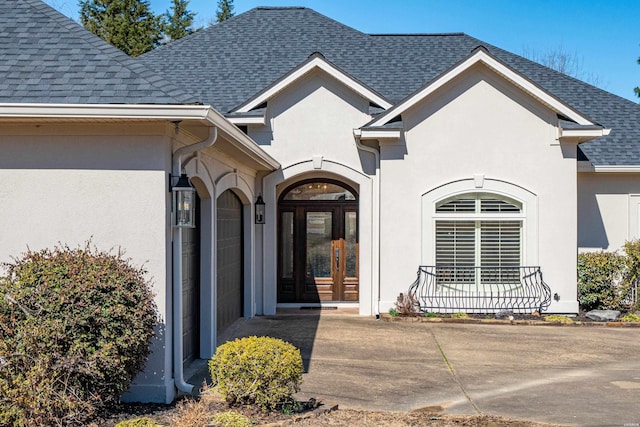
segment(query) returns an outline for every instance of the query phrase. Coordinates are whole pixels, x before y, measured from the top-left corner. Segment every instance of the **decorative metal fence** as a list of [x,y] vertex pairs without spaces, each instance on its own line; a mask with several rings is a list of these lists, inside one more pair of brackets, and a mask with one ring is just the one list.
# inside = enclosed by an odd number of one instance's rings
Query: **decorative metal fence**
[[540,267],[534,266],[500,267],[486,266],[419,266],[416,281],[410,286],[409,293],[415,296],[422,312],[443,312],[494,313],[504,310],[509,310],[518,313],[544,312],[551,304],[551,290],[542,277]]

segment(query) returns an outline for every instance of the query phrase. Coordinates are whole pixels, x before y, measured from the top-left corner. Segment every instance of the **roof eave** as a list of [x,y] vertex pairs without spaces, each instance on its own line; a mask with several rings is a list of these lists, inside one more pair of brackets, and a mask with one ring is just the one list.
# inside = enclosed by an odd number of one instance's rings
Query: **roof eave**
[[237,127],[209,105],[166,105],[144,104],[34,104],[0,103],[0,118],[27,119],[92,120],[109,119],[134,120],[199,121],[208,126],[215,126],[228,135],[232,144],[264,169],[269,170],[276,170],[281,166],[276,160],[261,149],[256,143]]
[[390,142],[396,141],[400,139],[402,133],[401,129],[377,128],[361,128],[359,129],[354,129],[354,136],[362,140],[382,140]]
[[561,141],[576,141],[579,143],[590,141],[610,134],[611,129],[601,127],[593,129],[565,129],[561,127],[559,129],[559,137]]
[[580,172],[605,173],[640,173],[640,165],[594,165],[588,161],[577,161],[577,171]]
[[476,64],[481,63],[483,64],[555,111],[567,117],[580,125],[597,125],[594,122],[542,88],[536,83],[510,67],[489,53],[485,48],[480,46],[473,50],[471,54],[462,60],[393,107],[370,122],[367,126],[382,126],[423,100]]
[[392,104],[381,95],[372,89],[337,67],[328,61],[320,53],[315,53],[295,68],[251,98],[231,111],[237,113],[246,113],[266,102],[274,96],[282,91],[315,69],[319,69],[325,72],[348,87],[352,90],[371,102],[385,109],[391,108]]

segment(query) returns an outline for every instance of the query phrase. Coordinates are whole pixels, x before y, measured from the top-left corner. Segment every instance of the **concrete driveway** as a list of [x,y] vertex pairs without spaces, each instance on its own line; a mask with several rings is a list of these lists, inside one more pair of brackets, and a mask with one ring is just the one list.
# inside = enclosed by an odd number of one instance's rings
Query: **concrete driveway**
[[449,414],[489,414],[543,422],[591,426],[640,426],[640,328],[601,328],[504,325],[488,325],[387,322],[357,316],[321,313],[313,314],[294,314],[241,319],[227,330],[221,341],[251,335],[279,337],[301,348],[306,370],[300,398],[314,397],[339,404],[341,408],[395,411],[405,411],[428,407]]

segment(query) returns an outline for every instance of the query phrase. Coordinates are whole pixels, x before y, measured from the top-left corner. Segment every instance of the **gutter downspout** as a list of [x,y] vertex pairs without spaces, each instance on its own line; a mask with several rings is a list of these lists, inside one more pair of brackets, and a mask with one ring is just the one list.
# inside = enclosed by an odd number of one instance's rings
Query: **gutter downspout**
[[[183,364],[182,291],[182,228],[172,227],[173,232],[172,236],[173,272],[173,359],[174,382],[179,391],[189,394],[193,394],[194,386],[185,382],[184,377]],[[179,177],[183,168],[182,157],[188,154],[195,153],[203,149],[211,146],[216,142],[218,135],[218,131],[217,127],[213,127],[213,129],[209,128],[209,136],[204,140],[194,144],[178,148],[173,152],[172,161],[172,177]]]
[[372,293],[372,304],[376,318],[380,317],[380,236],[380,225],[381,175],[380,153],[376,149],[367,146],[361,143],[359,129],[355,129],[354,133],[356,144],[358,148],[373,155],[375,159],[376,175],[373,182],[373,216],[372,220],[374,231],[372,241],[372,261],[373,265],[372,272],[372,281],[378,285]]

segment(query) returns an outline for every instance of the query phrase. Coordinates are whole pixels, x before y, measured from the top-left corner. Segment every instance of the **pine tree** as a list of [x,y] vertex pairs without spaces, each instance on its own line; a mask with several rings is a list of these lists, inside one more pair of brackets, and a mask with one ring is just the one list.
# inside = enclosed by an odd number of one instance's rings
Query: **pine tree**
[[195,31],[192,26],[195,14],[187,9],[190,0],[173,0],[172,11],[167,11],[166,14],[167,23],[165,31],[165,35],[171,40],[177,40],[187,35],[191,34]]
[[218,8],[216,14],[216,18],[218,23],[222,22],[226,20],[235,15],[234,10],[233,0],[218,0]]
[[104,40],[132,57],[140,55],[155,48],[160,44],[164,27],[164,21],[162,16],[156,17],[150,9],[148,0],[80,0],[80,21],[84,27]]

